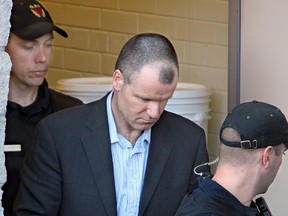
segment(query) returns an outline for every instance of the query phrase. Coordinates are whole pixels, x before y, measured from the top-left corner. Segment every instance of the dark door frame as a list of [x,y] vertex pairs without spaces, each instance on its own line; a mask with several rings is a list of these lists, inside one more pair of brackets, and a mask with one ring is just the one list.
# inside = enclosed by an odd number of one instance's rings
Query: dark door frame
[[241,37],[241,0],[229,0],[229,10],[228,33],[228,112],[236,105],[240,103],[240,59]]

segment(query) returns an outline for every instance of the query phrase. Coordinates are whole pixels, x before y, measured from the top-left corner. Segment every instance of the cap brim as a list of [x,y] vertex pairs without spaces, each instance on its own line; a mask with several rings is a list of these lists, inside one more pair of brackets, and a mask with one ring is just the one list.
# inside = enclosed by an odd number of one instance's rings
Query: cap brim
[[49,22],[42,22],[40,23],[36,23],[32,25],[25,27],[25,29],[19,29],[15,30],[11,29],[12,32],[19,37],[25,40],[33,40],[43,36],[44,35],[53,31],[55,31],[62,36],[66,38],[68,37],[68,35],[64,30],[53,24]]

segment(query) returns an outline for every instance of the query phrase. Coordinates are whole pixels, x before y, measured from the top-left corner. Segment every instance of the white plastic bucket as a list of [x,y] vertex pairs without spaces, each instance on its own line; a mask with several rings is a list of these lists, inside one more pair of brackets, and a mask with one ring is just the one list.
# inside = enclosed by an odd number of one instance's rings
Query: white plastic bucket
[[179,82],[174,93],[172,98],[168,102],[165,109],[172,112],[176,113],[182,116],[191,120],[200,126],[205,130],[206,136],[208,133],[208,121],[211,117],[209,113],[211,109],[209,107],[211,91],[203,85],[198,84],[188,83]]
[[[174,93],[172,98],[168,102],[165,109],[183,116],[193,121],[204,129],[207,135],[208,127],[208,121],[210,118],[209,114],[210,110],[209,105],[211,92],[208,88],[203,85],[198,84],[188,83],[179,82]],[[109,92],[112,88],[112,77],[85,77],[81,78],[62,79],[57,82],[56,90],[68,95],[81,99],[84,103],[88,103],[99,99]]]
[[68,95],[81,99],[84,103],[88,103],[99,99],[112,90],[112,77],[84,77],[82,78],[77,78],[63,79],[58,81],[56,86],[56,90]]

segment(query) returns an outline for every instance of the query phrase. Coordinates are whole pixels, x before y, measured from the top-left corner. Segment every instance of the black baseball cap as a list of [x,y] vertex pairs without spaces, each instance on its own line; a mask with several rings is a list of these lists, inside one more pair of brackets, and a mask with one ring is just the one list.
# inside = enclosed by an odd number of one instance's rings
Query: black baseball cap
[[62,36],[66,38],[69,36],[65,31],[54,24],[52,19],[48,11],[38,1],[32,0],[13,0],[13,4],[11,16],[10,20],[11,26],[10,31],[19,37],[25,40],[33,40],[42,36],[54,30]]
[[[254,101],[249,102],[245,102],[234,107],[230,113],[228,114],[223,123],[220,130],[220,139],[222,143],[228,146],[232,147],[236,147],[248,149],[257,148],[263,148],[269,146],[274,146],[283,143],[288,147],[288,124],[286,118],[279,108],[278,108],[273,105],[264,102]],[[222,138],[222,131],[226,128],[232,128],[238,132],[241,138],[241,142],[228,141]]]

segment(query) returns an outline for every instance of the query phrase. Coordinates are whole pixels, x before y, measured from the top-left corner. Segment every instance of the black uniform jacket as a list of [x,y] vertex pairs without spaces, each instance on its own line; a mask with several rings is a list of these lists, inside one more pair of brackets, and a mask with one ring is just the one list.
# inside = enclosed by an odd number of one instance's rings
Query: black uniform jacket
[[63,109],[82,104],[80,100],[60,93],[48,88],[47,80],[40,86],[37,97],[34,103],[26,107],[23,107],[13,102],[8,102],[7,106],[6,119],[5,146],[5,162],[7,173],[7,180],[1,189],[3,190],[2,205],[4,208],[4,216],[12,215],[12,209],[13,201],[19,187],[20,176],[20,170],[22,166],[23,159],[29,149],[34,138],[35,128],[39,121],[50,114]]

